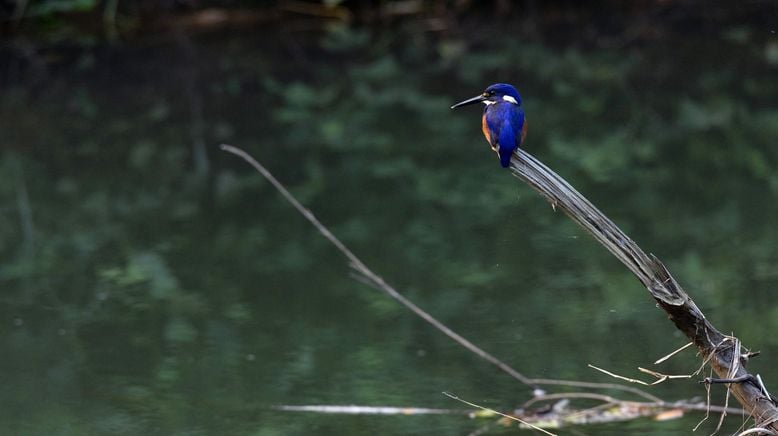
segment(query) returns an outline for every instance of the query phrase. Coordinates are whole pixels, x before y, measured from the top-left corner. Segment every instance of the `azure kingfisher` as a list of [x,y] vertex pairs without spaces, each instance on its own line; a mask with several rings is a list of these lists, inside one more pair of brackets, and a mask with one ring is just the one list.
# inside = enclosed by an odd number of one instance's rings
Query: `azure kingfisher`
[[513,153],[517,148],[523,144],[527,131],[527,125],[524,112],[521,106],[522,102],[519,92],[511,85],[499,83],[490,86],[481,94],[451,106],[452,109],[481,102],[485,104],[482,120],[482,130],[493,151],[498,154],[502,167],[508,167]]

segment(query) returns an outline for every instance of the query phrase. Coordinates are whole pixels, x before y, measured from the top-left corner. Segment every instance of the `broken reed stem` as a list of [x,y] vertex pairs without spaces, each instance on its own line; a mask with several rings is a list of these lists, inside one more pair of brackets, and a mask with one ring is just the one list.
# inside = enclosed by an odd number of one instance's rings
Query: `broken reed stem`
[[[746,359],[736,338],[723,335],[710,323],[688,295],[670,274],[658,258],[647,254],[609,219],[561,177],[524,150],[520,149],[513,156],[510,168],[515,176],[528,184],[547,199],[555,209],[559,208],[589,233],[628,268],[646,288],[676,326],[693,342],[705,359],[709,359],[713,370],[721,377],[731,378],[749,374],[745,369]],[[730,390],[741,404],[755,419],[758,426],[778,430],[778,407],[764,395],[759,387],[752,383],[729,384]]]

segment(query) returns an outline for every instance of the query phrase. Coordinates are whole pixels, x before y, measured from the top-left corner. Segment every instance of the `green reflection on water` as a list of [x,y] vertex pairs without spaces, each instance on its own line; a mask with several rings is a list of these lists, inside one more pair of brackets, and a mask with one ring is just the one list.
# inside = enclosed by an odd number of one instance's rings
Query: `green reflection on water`
[[[13,434],[345,434],[466,433],[482,425],[459,417],[351,417],[283,414],[269,409],[274,404],[352,404],[457,408],[439,392],[448,391],[493,408],[511,409],[529,398],[529,391],[454,344],[384,296],[349,279],[345,261],[248,167],[216,150],[221,141],[245,147],[267,166],[373,269],[445,323],[529,376],[608,381],[585,367],[590,363],[627,375],[684,343],[636,282],[613,258],[531,191],[503,171],[479,134],[479,111],[449,112],[449,105],[495,81],[513,81],[523,93],[530,127],[527,147],[586,194],[647,250],[658,254],[716,324],[768,355],[777,348],[774,301],[778,255],[776,148],[775,75],[758,50],[744,50],[735,42],[674,41],[636,49],[565,50],[533,42],[510,41],[486,50],[445,50],[445,43],[418,39],[406,48],[376,49],[369,34],[339,28],[308,48],[305,59],[285,60],[269,42],[236,42],[228,37],[199,40],[196,58],[178,57],[178,46],[116,49],[111,62],[82,62],[84,69],[64,67],[43,84],[18,84],[4,91],[1,127],[5,140],[0,160],[2,208],[0,219],[2,345],[0,422]],[[633,422],[627,429],[649,434],[687,433],[695,418],[668,423]],[[704,395],[693,381],[657,387],[653,392],[670,400]],[[212,171],[196,171],[192,142],[201,131]],[[697,359],[688,352],[660,369],[671,374],[696,370]],[[778,374],[757,359],[752,369],[772,381]],[[597,429],[598,434],[624,434],[624,426]],[[191,113],[195,94],[204,102],[200,115]]]

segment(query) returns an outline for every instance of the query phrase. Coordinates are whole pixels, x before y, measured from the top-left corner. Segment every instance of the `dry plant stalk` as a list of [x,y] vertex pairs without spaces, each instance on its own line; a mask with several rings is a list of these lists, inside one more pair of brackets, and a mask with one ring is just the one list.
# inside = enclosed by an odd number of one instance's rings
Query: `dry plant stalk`
[[[519,149],[513,156],[510,169],[515,176],[528,184],[547,199],[555,209],[560,209],[589,233],[628,268],[646,288],[677,328],[689,338],[719,377],[728,379],[743,377],[754,379],[745,369],[748,357],[741,348],[740,341],[733,337],[724,335],[711,324],[689,296],[676,281],[658,258],[647,254],[609,219],[561,177],[524,150]],[[750,382],[728,383],[728,389],[756,421],[756,426],[778,431],[778,408],[756,383]]]

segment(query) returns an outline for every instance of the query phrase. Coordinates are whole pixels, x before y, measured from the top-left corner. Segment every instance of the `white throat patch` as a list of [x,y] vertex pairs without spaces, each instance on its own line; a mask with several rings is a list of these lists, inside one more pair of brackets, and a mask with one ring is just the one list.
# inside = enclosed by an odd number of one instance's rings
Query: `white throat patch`
[[518,104],[517,100],[513,97],[508,95],[504,95],[503,98],[504,101],[509,102],[513,104]]
[[494,101],[487,100],[483,100],[483,103],[488,106],[489,105],[496,104],[496,102]]

